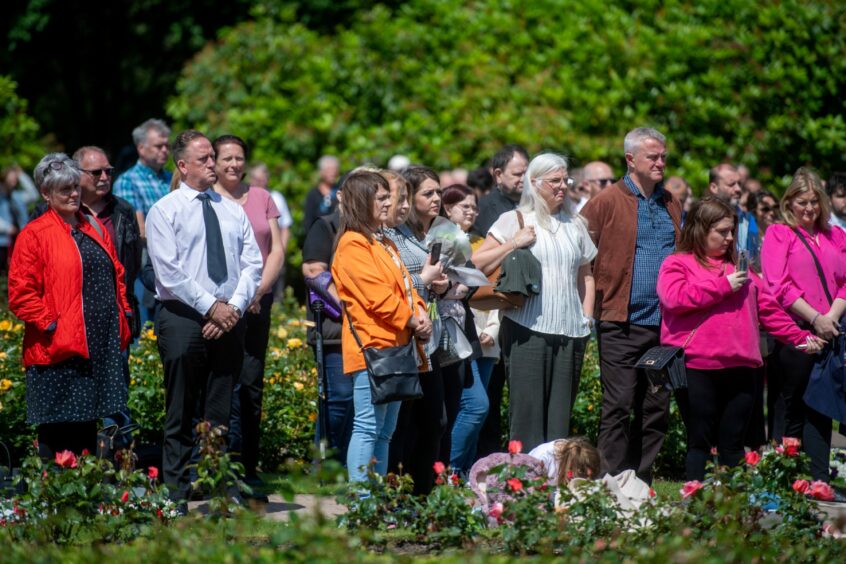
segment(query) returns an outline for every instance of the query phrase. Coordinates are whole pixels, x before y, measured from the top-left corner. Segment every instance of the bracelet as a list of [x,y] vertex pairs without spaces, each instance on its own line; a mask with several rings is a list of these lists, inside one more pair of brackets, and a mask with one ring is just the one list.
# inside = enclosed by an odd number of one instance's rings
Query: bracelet
[[820,316],[820,313],[818,311],[815,316],[812,319],[810,323],[813,327],[815,320]]

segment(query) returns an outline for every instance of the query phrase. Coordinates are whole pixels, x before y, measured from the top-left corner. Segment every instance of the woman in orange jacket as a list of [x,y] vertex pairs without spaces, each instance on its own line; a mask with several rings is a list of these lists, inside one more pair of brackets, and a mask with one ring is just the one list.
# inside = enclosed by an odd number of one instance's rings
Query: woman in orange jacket
[[[382,236],[382,224],[387,218],[391,204],[389,184],[380,174],[367,171],[351,172],[344,181],[341,190],[344,196],[338,242],[331,271],[340,297],[346,308],[346,313],[364,347],[386,348],[406,344],[413,335],[421,343],[430,339],[432,328],[423,301],[414,289],[410,276],[400,260],[398,250],[388,238]],[[366,481],[368,464],[375,458],[377,472],[384,475],[387,469],[388,448],[396,423],[400,402],[377,405],[372,404],[369,380],[363,355],[349,327],[349,323],[344,323],[342,331],[343,372],[354,379],[354,421],[347,457],[350,482]]]
[[81,193],[79,183],[82,172],[75,162],[61,152],[46,155],[34,169],[35,181],[49,206],[48,211],[28,224],[21,232],[13,252],[8,281],[10,310],[25,323],[23,350],[27,391],[27,422],[37,426],[40,455],[47,458],[64,449],[79,453],[85,448],[92,452],[96,447],[97,420],[125,408],[128,393],[121,353],[128,345],[130,334],[127,318],[132,312],[125,296],[124,269],[118,260],[108,233],[94,217],[80,212]]

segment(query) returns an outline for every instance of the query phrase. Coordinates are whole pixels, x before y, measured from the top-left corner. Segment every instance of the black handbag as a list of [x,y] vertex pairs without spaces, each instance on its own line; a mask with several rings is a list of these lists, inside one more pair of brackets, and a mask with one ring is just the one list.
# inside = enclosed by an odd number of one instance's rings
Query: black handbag
[[635,363],[635,368],[644,370],[653,392],[663,387],[672,390],[687,389],[687,380],[684,350],[688,345],[707,314],[707,311],[701,317],[681,347],[675,346],[660,346],[652,347]]
[[684,360],[684,348],[676,346],[657,346],[649,349],[636,363],[635,367],[645,371],[651,387],[655,389],[663,387],[674,390],[687,388],[687,381]]
[[416,399],[424,395],[420,384],[418,370],[418,358],[413,337],[404,345],[379,349],[372,347],[364,347],[344,307],[344,315],[347,319],[352,334],[364,356],[367,371],[370,384],[372,403],[376,405],[392,402]]

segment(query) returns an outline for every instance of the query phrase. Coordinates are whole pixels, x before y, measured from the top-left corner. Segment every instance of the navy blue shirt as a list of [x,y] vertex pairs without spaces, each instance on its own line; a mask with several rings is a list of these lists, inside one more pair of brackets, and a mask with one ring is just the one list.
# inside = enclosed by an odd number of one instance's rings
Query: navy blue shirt
[[675,250],[675,230],[671,217],[664,201],[663,183],[657,184],[650,198],[644,196],[627,174],[623,180],[637,199],[637,235],[629,307],[629,322],[636,325],[660,326],[659,300],[657,294],[657,280],[660,267],[665,258]]

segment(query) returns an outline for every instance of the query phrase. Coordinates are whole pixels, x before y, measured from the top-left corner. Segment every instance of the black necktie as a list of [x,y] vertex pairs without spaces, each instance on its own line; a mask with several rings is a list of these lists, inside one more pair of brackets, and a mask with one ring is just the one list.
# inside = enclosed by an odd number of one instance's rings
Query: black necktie
[[206,233],[207,251],[207,266],[208,274],[212,281],[219,284],[226,280],[227,276],[227,271],[225,254],[219,222],[216,214],[211,206],[210,195],[207,193],[200,193],[197,197],[202,201],[203,207],[203,215]]

